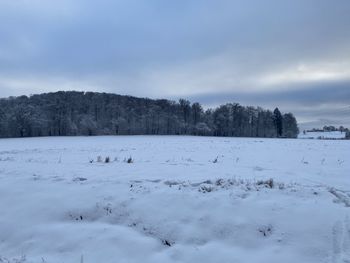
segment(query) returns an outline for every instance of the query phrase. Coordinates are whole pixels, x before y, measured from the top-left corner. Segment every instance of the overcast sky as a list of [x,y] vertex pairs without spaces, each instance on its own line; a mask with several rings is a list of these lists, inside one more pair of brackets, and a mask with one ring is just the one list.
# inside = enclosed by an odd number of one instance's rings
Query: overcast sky
[[327,124],[350,126],[350,0],[178,0],[174,1],[152,0],[0,0],[0,97],[65,90],[102,91],[143,97],[177,99],[181,97],[200,102],[207,107],[227,102],[238,102],[244,105],[261,106],[272,109],[277,106],[283,111],[293,111],[302,127],[317,127]]

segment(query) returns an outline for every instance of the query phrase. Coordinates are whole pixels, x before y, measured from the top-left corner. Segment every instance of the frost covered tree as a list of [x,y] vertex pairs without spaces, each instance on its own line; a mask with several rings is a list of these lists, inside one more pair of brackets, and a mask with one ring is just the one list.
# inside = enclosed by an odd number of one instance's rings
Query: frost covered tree
[[245,107],[236,103],[228,103],[213,109],[205,109],[198,103],[192,103],[182,98],[177,102],[163,99],[157,100],[112,94],[88,92],[73,92],[63,92],[49,93],[38,95],[14,97],[0,99],[0,137],[64,136],[87,135],[122,135],[145,134],[194,135],[256,137],[296,137],[298,128],[294,116],[290,113],[283,115],[278,111],[273,112],[257,107]]
[[297,127],[297,122],[295,118],[292,113],[288,113],[283,115],[283,137],[292,138],[296,138],[299,132],[298,125]]

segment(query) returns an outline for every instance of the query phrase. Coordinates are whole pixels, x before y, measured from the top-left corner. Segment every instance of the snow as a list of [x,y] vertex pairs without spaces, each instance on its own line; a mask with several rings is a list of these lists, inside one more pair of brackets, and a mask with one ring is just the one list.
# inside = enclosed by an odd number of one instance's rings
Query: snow
[[307,132],[304,134],[303,132],[298,135],[298,138],[301,139],[345,139],[347,133],[339,131],[334,131],[324,132],[320,131],[322,132]]
[[[98,262],[257,262],[327,262],[338,263],[350,262],[350,141],[338,141],[278,139],[192,137],[180,136],[128,136],[108,137],[77,137],[10,139],[0,139],[0,262],[45,262],[49,263]],[[103,161],[110,156],[110,163],[97,162],[99,155]],[[128,163],[124,161],[131,157],[134,162]]]

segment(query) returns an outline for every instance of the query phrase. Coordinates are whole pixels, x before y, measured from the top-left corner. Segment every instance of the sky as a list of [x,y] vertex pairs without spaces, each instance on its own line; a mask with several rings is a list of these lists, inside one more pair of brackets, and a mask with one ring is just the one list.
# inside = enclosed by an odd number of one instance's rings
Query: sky
[[173,99],[186,98],[193,102],[198,101],[206,107],[212,107],[229,102],[237,102],[243,105],[260,106],[271,109],[278,107],[281,111],[294,113],[301,128],[321,127],[325,125],[350,126],[350,0],[178,0],[174,1],[152,0],[0,0],[0,97],[26,95],[64,90],[107,92],[144,97]]

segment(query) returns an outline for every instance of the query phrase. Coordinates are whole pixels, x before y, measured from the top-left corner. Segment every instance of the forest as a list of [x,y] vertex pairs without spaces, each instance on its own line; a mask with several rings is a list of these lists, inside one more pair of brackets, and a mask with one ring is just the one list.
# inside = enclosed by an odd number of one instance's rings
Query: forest
[[198,102],[192,103],[184,98],[177,101],[162,99],[152,99],[93,92],[61,91],[59,92],[35,95],[4,98],[0,99],[0,137],[4,138],[13,137],[62,136],[124,135],[189,135],[210,136],[290,138],[295,138],[298,134],[297,122],[292,113],[281,113],[277,107],[274,111],[264,109],[260,107],[243,106],[237,103],[228,103],[212,109],[204,109]]

